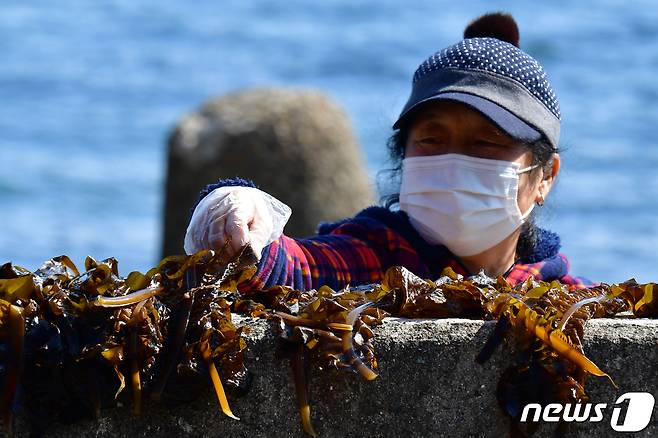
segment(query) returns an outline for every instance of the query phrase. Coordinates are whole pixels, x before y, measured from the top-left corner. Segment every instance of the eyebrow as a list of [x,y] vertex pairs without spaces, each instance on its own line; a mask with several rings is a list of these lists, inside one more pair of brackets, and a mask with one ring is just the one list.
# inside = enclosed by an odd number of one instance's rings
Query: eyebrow
[[424,128],[430,126],[444,127],[445,123],[442,118],[442,114],[438,112],[429,112],[424,114],[416,120],[417,126]]

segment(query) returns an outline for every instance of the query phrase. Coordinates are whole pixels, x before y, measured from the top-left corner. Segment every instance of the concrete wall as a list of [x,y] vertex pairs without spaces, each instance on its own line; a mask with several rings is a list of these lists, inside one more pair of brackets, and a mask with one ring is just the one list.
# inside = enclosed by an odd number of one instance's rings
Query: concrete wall
[[[496,384],[501,373],[510,363],[506,350],[500,348],[485,366],[476,365],[474,358],[491,332],[494,323],[475,320],[446,319],[442,320],[405,320],[390,318],[376,330],[375,343],[381,377],[369,383],[357,375],[335,372],[313,372],[311,387],[312,416],[315,428],[320,437],[376,436],[507,436],[509,429],[508,424],[495,399]],[[157,437],[161,436],[304,437],[297,413],[288,363],[274,359],[274,342],[267,322],[246,320],[252,329],[246,363],[255,376],[250,392],[241,398],[230,397],[232,410],[242,421],[234,421],[221,414],[210,388],[207,396],[175,410],[148,405],[142,417],[133,417],[128,408],[106,411],[99,421],[82,422],[71,426],[52,427],[50,436],[72,437],[89,436],[105,437],[116,436]],[[590,358],[613,377],[620,387],[617,391],[604,378],[591,378],[587,386],[593,402],[613,404],[618,395],[631,391],[647,391],[658,395],[658,320],[638,319],[601,319],[590,321],[586,329],[585,350]],[[611,436],[610,408],[603,423],[582,423],[568,436]],[[658,414],[655,407],[652,422],[639,436],[658,436]],[[544,428],[535,436],[546,436],[550,431]]]

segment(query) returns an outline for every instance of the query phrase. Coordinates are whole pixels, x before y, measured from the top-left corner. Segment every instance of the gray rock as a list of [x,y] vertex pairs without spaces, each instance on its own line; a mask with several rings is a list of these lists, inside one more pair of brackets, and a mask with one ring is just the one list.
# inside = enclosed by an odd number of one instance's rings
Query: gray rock
[[343,219],[373,203],[373,188],[369,180],[360,148],[356,141],[344,110],[319,91],[286,89],[255,89],[235,93],[207,102],[198,110],[182,119],[170,137],[166,186],[165,213],[163,240],[163,255],[181,253],[184,234],[190,215],[190,209],[196,202],[199,190],[208,184],[223,178],[238,176],[251,179],[261,188],[291,206],[293,214],[285,230],[286,234],[298,237],[313,235],[319,221]]
[[[483,367],[475,363],[474,359],[491,332],[494,323],[475,320],[452,319],[432,320],[409,320],[389,318],[376,330],[375,343],[380,375],[375,381],[365,381],[359,376],[328,370],[312,372],[310,396],[315,429],[321,437],[400,436],[507,436],[510,424],[496,403],[495,392],[500,373],[511,363],[508,350],[501,347]],[[246,362],[254,377],[252,388],[246,396],[230,399],[233,412],[242,419],[236,422],[222,415],[209,387],[207,395],[193,403],[172,410],[157,405],[147,406],[142,417],[133,417],[128,408],[104,411],[100,420],[51,427],[48,436],[69,437],[91,436],[106,437],[123,436],[158,437],[163,436],[304,437],[296,409],[293,388],[288,363],[274,359],[273,332],[265,321],[239,317],[239,324],[245,323],[251,327]],[[594,403],[607,403],[610,407],[619,395],[631,391],[646,391],[658,395],[658,320],[636,319],[598,319],[589,322],[586,329],[585,351],[592,360],[613,377],[620,389],[615,389],[606,379],[591,377],[587,387]],[[610,426],[610,408],[603,422],[578,424],[568,436],[609,436],[615,434]],[[655,436],[658,432],[658,415],[656,406],[650,426],[634,436]],[[553,424],[541,426],[537,436],[550,436]]]

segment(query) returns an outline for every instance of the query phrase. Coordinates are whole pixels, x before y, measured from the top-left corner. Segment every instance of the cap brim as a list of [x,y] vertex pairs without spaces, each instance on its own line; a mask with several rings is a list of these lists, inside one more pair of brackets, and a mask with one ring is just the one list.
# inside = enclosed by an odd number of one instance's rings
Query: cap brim
[[529,142],[537,141],[542,137],[541,133],[509,111],[502,107],[484,98],[472,94],[452,92],[434,95],[419,101],[415,104],[404,111],[393,125],[393,129],[399,129],[403,121],[408,115],[416,110],[423,104],[432,101],[448,100],[461,102],[478,111],[490,120],[502,130],[511,137],[520,141]]

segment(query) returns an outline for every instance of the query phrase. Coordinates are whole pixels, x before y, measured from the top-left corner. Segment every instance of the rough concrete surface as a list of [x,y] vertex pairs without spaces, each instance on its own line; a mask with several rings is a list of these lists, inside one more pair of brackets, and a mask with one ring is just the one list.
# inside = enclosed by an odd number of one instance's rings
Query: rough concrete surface
[[[408,320],[389,318],[376,330],[375,343],[380,375],[375,381],[365,381],[358,375],[317,369],[312,373],[310,394],[314,426],[320,437],[389,436],[507,436],[510,424],[497,405],[495,397],[496,384],[502,372],[511,362],[508,351],[501,347],[483,367],[473,361],[491,332],[494,323],[475,320],[452,319],[432,320]],[[155,405],[147,406],[141,418],[133,417],[128,408],[104,411],[100,420],[80,422],[73,425],[51,427],[49,436],[68,437],[94,436],[99,437],[124,436],[157,437],[163,436],[304,437],[297,412],[288,362],[275,359],[273,333],[265,320],[240,319],[253,328],[248,340],[247,366],[255,376],[249,394],[240,398],[230,397],[233,412],[242,419],[236,422],[222,415],[210,388],[206,397],[174,410]],[[636,319],[600,319],[590,321],[586,328],[585,353],[602,369],[610,374],[619,386],[617,390],[604,378],[591,377],[587,386],[593,402],[613,404],[618,396],[628,391],[646,391],[658,396],[658,320]],[[616,436],[610,425],[610,408],[601,423],[580,423],[567,436]],[[652,422],[643,432],[623,436],[658,436],[658,414],[655,406]],[[535,436],[549,436],[553,425],[544,425]]]

